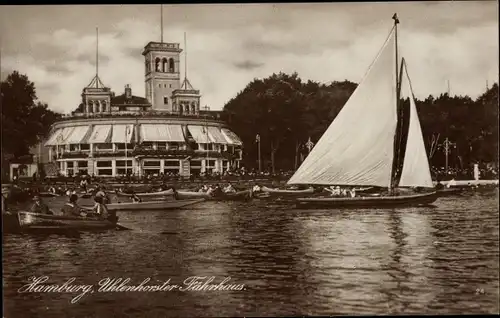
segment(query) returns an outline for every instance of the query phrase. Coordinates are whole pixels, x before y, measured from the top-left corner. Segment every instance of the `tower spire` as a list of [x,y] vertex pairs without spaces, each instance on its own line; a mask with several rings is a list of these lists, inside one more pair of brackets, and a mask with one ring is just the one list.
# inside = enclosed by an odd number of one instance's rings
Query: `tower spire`
[[186,32],[184,32],[184,44],[185,60],[185,79],[187,79],[187,47]]
[[99,41],[98,37],[99,33],[98,31],[98,27],[96,27],[96,60],[95,64],[96,68],[96,74],[88,86],[87,84],[87,88],[97,88],[101,87],[103,88],[105,87],[101,80],[100,79],[98,73],[99,63],[99,54],[98,49],[99,45]]
[[163,4],[161,4],[161,43],[163,43]]
[[[98,80],[98,47],[99,43],[98,32],[98,27],[96,27],[96,77]],[[96,88],[98,88],[99,82],[97,79],[96,84]]]

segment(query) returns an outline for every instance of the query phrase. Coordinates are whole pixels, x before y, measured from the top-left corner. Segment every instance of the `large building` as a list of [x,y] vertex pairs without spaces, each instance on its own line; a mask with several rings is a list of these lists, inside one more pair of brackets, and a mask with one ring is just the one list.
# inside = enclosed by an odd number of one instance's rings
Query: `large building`
[[49,161],[55,163],[58,171],[63,175],[75,175],[79,173],[100,176],[116,176],[128,174],[143,176],[150,174],[177,173],[183,176],[205,172],[217,172],[222,173],[231,167],[238,168],[242,155],[242,141],[218,119],[218,112],[208,111],[208,107],[200,108],[200,91],[193,88],[186,76],[181,84],[180,69],[180,54],[182,50],[177,43],[149,42],[142,53],[145,58],[145,98],[133,95],[131,86],[127,85],[123,94],[116,96],[109,87],[105,87],[97,74],[88,86],[83,89],[81,103],[75,112],[52,125],[50,135],[45,144],[48,150]]

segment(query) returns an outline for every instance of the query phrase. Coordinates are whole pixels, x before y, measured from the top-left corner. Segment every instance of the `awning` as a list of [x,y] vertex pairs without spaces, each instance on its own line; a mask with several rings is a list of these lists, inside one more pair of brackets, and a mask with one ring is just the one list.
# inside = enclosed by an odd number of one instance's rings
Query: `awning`
[[76,127],[66,127],[61,129],[61,133],[57,136],[56,140],[56,144],[58,145],[62,145],[67,144],[68,137],[70,137],[70,136],[75,128]]
[[91,134],[88,140],[87,139],[87,143],[109,143],[110,141],[111,125],[95,125]]
[[205,127],[201,126],[194,126],[188,125],[187,127],[192,136],[196,143],[211,143],[215,142],[214,140],[210,138],[210,136],[205,129]]
[[90,129],[90,126],[75,126],[73,130],[68,136],[68,137],[65,142],[67,144],[80,144],[84,139],[87,135]]
[[226,139],[221,132],[220,128],[211,126],[208,127],[209,134],[212,140],[214,140],[214,143],[223,144],[227,144],[227,140]]
[[112,137],[111,142],[114,143],[131,143],[134,130],[134,125],[132,124],[127,124],[125,125],[113,125]]
[[242,145],[242,142],[238,136],[233,132],[228,129],[224,128],[221,129],[221,130],[228,143],[234,145]]
[[62,131],[62,129],[56,129],[52,134],[45,144],[45,146],[56,146],[57,144],[57,140],[60,135]]
[[142,124],[141,127],[141,141],[152,142],[185,142],[184,134],[183,134],[181,125]]

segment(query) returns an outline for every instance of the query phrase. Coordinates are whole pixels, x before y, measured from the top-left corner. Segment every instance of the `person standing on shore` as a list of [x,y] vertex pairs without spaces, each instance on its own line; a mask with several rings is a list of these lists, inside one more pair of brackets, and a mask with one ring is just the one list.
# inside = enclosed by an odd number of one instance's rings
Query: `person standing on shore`
[[9,214],[11,213],[9,212],[8,211],[8,203],[7,201],[10,191],[7,187],[2,187],[2,213]]

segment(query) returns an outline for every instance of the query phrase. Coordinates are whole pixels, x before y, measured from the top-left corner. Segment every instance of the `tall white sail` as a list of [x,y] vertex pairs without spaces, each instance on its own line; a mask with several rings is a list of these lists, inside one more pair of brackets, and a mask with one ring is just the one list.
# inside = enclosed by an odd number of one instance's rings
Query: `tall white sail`
[[308,156],[287,184],[313,184],[366,185],[386,187],[390,186],[395,132],[397,122],[396,105],[395,42],[393,29],[372,65],[357,88]]
[[401,84],[402,96],[408,96],[410,101],[410,113],[409,126],[406,149],[402,172],[399,184],[399,186],[429,187],[433,187],[429,164],[420,123],[416,106],[410,80],[405,62],[403,62],[405,73],[404,79]]

